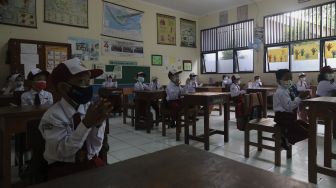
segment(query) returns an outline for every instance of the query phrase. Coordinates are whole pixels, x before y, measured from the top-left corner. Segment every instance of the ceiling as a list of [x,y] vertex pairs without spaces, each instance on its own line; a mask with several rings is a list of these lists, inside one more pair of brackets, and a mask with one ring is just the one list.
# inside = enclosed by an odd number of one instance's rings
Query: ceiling
[[192,15],[199,16],[206,15],[206,14],[222,10],[226,10],[243,5],[248,4],[254,3],[256,1],[261,1],[259,0],[140,0],[142,1],[158,5],[164,7],[184,12]]

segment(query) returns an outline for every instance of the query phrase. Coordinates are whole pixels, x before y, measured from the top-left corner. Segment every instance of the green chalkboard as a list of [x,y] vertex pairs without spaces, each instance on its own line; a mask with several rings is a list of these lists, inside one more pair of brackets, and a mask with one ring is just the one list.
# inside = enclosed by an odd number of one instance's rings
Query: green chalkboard
[[[146,74],[145,81],[147,83],[151,82],[150,81],[150,67],[142,66],[123,66],[122,69],[122,79],[118,79],[118,84],[130,84],[135,83],[135,78],[137,73],[139,72],[143,72]],[[109,72],[113,71],[115,65],[106,65],[105,68],[106,71]],[[106,80],[102,79],[96,79],[95,82],[95,84],[100,84]]]

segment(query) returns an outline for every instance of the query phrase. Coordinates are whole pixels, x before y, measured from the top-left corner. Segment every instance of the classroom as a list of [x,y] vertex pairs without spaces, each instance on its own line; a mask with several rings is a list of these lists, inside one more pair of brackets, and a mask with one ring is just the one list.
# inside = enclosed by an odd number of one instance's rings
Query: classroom
[[0,0],[0,188],[102,187],[141,187],[145,188],[178,187],[225,187],[229,188],[292,187],[336,188],[336,124],[334,120],[336,113],[336,1],[332,0],[120,0]]

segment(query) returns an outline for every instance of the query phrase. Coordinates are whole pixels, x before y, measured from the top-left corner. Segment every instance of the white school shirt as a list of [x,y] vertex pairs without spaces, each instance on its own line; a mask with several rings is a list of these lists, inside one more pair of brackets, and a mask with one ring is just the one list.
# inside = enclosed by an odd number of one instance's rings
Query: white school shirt
[[105,127],[105,121],[98,129],[97,127],[87,128],[81,121],[75,130],[74,128],[73,115],[78,112],[81,114],[81,119],[83,119],[85,115],[90,103],[84,105],[80,105],[77,110],[71,105],[63,98],[48,109],[46,113],[42,117],[39,127],[40,132],[45,140],[45,148],[44,157],[48,164],[53,163],[57,161],[64,162],[75,162],[76,152],[83,147],[85,140],[86,142],[87,153],[88,151],[87,157],[90,161],[94,156],[98,155],[103,143]]
[[236,97],[242,94],[243,94],[247,93],[243,90],[240,90],[240,86],[234,83],[232,83],[230,87],[230,91],[231,97]]
[[296,85],[298,91],[305,91],[309,90],[309,87],[306,81],[303,81],[299,80]]
[[161,85],[158,83],[151,82],[149,86],[150,90],[153,91],[160,90],[161,89]]
[[176,84],[171,81],[170,81],[168,85],[167,84],[166,93],[167,95],[166,100],[168,101],[172,100],[176,100],[180,98],[181,94],[185,93],[184,92],[183,88],[181,86],[177,86]]
[[134,88],[135,91],[139,91],[150,90],[150,87],[147,85],[138,81],[138,82],[135,83]]
[[102,85],[104,88],[117,88],[118,86],[117,82],[113,82],[105,81],[107,82],[103,82]]
[[226,85],[228,85],[232,84],[232,80],[228,78],[227,79],[223,79],[222,83],[222,87],[226,87]]
[[184,89],[184,92],[187,93],[195,93],[196,91],[195,87],[194,87],[193,83],[189,82],[191,83],[186,84],[183,89]]
[[298,108],[299,105],[301,101],[302,100],[298,97],[297,97],[293,100],[291,100],[291,98],[289,94],[289,90],[285,88],[282,86],[278,85],[278,87],[276,91],[273,96],[273,108],[274,112],[288,112],[293,113],[293,110],[297,108]]
[[[35,96],[38,92],[32,89],[28,91],[23,93],[21,96],[21,105],[24,106],[34,106]],[[40,99],[41,105],[47,104],[48,105],[52,105],[53,103],[53,97],[51,93],[47,91],[43,90],[42,89],[39,93],[39,97]]]
[[254,89],[256,89],[261,88],[262,84],[262,82],[260,82],[254,81],[252,84],[251,88]]
[[319,96],[323,97],[328,96],[332,96],[333,92],[336,92],[336,86],[335,82],[331,83],[330,81],[324,80],[318,83],[316,94]]

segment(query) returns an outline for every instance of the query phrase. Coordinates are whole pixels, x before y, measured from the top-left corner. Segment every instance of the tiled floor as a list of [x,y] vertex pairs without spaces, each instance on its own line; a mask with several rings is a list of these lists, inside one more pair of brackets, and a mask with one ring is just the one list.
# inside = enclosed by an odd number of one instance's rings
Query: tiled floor
[[[308,166],[308,155],[307,140],[296,144],[293,148],[293,155],[291,160],[287,160],[286,157],[285,152],[282,152],[282,162],[281,167],[275,167],[273,162],[274,158],[274,153],[270,151],[264,150],[261,152],[257,152],[256,148],[251,147],[250,152],[250,158],[246,159],[244,156],[244,136],[243,132],[236,129],[234,113],[231,112],[231,116],[229,132],[229,142],[224,144],[224,138],[220,135],[213,135],[210,139],[210,148],[209,152],[260,168],[272,172],[285,175],[306,182],[308,181],[308,174],[307,170]],[[161,125],[153,129],[149,135],[144,131],[135,131],[133,127],[130,126],[130,122],[129,118],[126,125],[122,124],[122,117],[117,116],[110,119],[110,133],[108,139],[110,149],[108,155],[108,163],[111,164],[146,154],[154,152],[174,146],[184,144],[183,131],[181,134],[181,141],[175,141],[175,129],[168,129],[166,138],[162,136]],[[332,188],[336,187],[336,178],[332,178],[324,175],[319,175],[318,187],[323,188]],[[223,116],[219,116],[217,112],[213,112],[210,117],[210,124],[212,128],[223,129]],[[320,135],[318,138],[318,160],[322,165],[323,137],[323,126],[320,126],[318,130]],[[200,133],[203,131],[203,118],[199,117],[200,120],[197,123],[197,132]],[[201,142],[191,141],[190,145],[204,150],[204,146]],[[17,171],[13,171],[14,181],[17,180]],[[335,153],[336,151],[336,140],[333,140],[333,147]],[[256,139],[256,134],[254,131],[251,135],[251,139]],[[333,162],[333,167],[336,168],[336,159]]]

